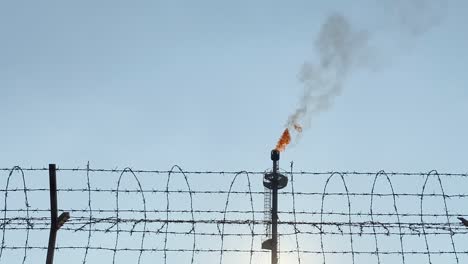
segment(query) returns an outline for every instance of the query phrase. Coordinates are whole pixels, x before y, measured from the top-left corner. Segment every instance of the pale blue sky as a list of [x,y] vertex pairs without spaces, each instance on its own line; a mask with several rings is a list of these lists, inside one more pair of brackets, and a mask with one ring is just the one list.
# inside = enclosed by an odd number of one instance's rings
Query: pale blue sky
[[359,70],[348,79],[342,95],[337,99],[333,108],[313,120],[311,128],[305,131],[301,141],[283,154],[283,160],[294,160],[298,168],[306,170],[419,170],[466,171],[467,128],[466,121],[468,96],[466,66],[468,60],[467,5],[465,1],[451,1],[441,20],[422,36],[410,37],[397,24],[397,19],[386,7],[370,0],[357,3],[349,1],[298,1],[294,2],[248,1],[133,1],[129,2],[119,1],[1,1],[0,6],[0,121],[0,158],[3,168],[17,165],[38,167],[54,162],[64,167],[84,166],[88,160],[96,167],[132,167],[162,169],[177,163],[187,169],[245,169],[262,170],[270,165],[269,153],[283,129],[287,117],[294,110],[302,88],[296,76],[303,62],[314,61],[313,41],[326,17],[336,11],[348,16],[356,28],[367,30],[373,35],[371,44],[377,70]]
[[[358,68],[345,83],[344,90],[331,109],[314,118],[299,142],[282,154],[282,167],[287,168],[289,161],[294,161],[298,170],[319,171],[344,170],[355,171],[425,171],[466,172],[468,93],[468,30],[468,1],[450,1],[447,8],[435,13],[439,19],[422,35],[413,37],[388,5],[393,1],[364,0],[360,1],[121,1],[0,1],[0,167],[42,167],[55,162],[61,167],[84,167],[89,160],[92,167],[109,168],[168,169],[176,163],[186,170],[247,170],[262,171],[270,167],[270,152],[284,128],[287,119],[298,103],[302,88],[298,78],[299,69],[305,61],[316,61],[313,44],[323,22],[333,12],[343,13],[357,29],[369,31],[372,70]],[[78,182],[65,177],[58,185],[79,186]],[[422,10],[416,8],[413,19],[425,18]],[[64,207],[77,200],[65,198],[60,201]],[[309,178],[307,184],[320,188],[323,181],[316,184]]]

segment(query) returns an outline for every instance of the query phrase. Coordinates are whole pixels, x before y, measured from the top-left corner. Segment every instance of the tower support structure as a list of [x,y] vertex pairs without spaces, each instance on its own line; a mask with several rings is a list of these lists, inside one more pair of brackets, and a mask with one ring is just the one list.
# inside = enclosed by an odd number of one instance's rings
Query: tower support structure
[[[279,173],[279,166],[280,152],[276,149],[271,151],[271,159],[273,163],[273,167],[272,172],[264,174],[263,184],[267,189],[271,190],[271,223],[266,223],[271,225],[271,238],[269,238],[262,243],[262,249],[267,249],[271,250],[271,264],[278,264],[278,190],[282,189],[287,186],[288,181],[287,177]],[[270,195],[269,193],[264,195]]]

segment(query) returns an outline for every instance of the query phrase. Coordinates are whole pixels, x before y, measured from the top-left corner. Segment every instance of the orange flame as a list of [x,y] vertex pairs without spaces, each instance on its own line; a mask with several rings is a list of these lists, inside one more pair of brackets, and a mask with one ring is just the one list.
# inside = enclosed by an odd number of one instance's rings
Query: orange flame
[[291,139],[290,133],[288,128],[286,128],[283,133],[277,144],[275,149],[280,152],[284,151],[287,145],[290,143]]

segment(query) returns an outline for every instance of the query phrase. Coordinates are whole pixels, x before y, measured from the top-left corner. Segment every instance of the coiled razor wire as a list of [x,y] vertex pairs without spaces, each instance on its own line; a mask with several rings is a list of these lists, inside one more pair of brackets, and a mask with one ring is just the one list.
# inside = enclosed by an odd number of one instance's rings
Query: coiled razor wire
[[[272,223],[264,220],[263,185],[263,171],[185,171],[177,165],[168,170],[93,169],[88,163],[86,168],[57,169],[59,211],[69,211],[72,217],[58,232],[55,263],[191,263],[270,263],[270,251],[261,249],[262,242],[266,239],[263,227]],[[440,173],[433,171],[426,173],[386,172],[319,172],[295,171],[292,162],[288,172],[283,173],[290,178],[289,186],[279,192],[279,234],[281,241],[279,253],[281,263],[375,263],[379,264],[388,263],[468,263],[468,220],[468,194],[465,190],[468,185],[468,175],[461,173]],[[1,229],[0,263],[36,263],[45,258],[50,223],[48,173],[46,168],[24,168],[16,167],[0,169],[0,180],[5,182],[0,192],[3,197]]]

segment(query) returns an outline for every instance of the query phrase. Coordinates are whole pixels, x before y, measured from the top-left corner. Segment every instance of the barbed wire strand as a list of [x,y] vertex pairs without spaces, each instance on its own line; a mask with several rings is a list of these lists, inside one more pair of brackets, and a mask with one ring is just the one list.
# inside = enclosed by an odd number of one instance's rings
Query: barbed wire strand
[[[118,251],[117,249],[118,247],[120,230],[119,227],[119,192],[116,192],[116,218],[117,220],[115,224],[116,230],[116,235],[115,244],[112,263],[114,264],[115,262],[116,255]],[[143,252],[146,230],[147,217],[146,210],[146,200],[143,192],[140,192],[141,195],[144,212],[143,230],[140,247],[141,249],[138,258],[138,262],[136,263],[140,264],[141,258]],[[119,190],[121,182],[123,175],[127,172],[131,173],[138,186],[139,190],[142,190],[142,187],[140,181],[137,176],[132,170],[131,168],[125,168],[121,173],[118,180],[116,189]],[[137,221],[134,225],[134,228],[138,223]]]
[[[437,177],[439,186],[442,193],[443,200],[444,204],[444,208],[447,218],[448,230],[449,228],[450,234],[451,243],[454,253],[455,259],[457,264],[459,263],[458,256],[456,251],[451,229],[450,220],[449,222],[447,203],[445,193],[442,182],[440,176],[436,170],[433,170],[428,173],[424,182],[421,193],[420,208],[420,213],[422,214],[424,210],[423,211],[424,194],[429,178],[433,175]],[[431,255],[428,242],[425,225],[424,224],[424,218],[425,217],[421,216],[422,229],[425,241],[425,242],[429,264],[432,264]]]
[[[179,166],[175,165],[171,169],[168,174],[166,185],[166,219],[169,220],[170,205],[169,192],[169,186],[172,174],[174,173],[176,168],[180,172],[184,179],[186,186],[188,190],[190,201],[190,211],[192,219],[192,229],[187,233],[192,233],[193,235],[192,251],[191,258],[191,264],[193,264],[195,259],[196,245],[196,233],[195,220],[193,210],[193,202],[192,191],[187,177],[183,170]],[[165,226],[164,252],[164,263],[167,263],[167,250],[168,233],[169,223],[166,223]]]
[[87,168],[86,173],[86,181],[88,192],[88,200],[89,216],[89,220],[88,231],[87,242],[83,259],[82,263],[85,264],[87,259],[88,254],[91,241],[92,232],[93,230],[92,225],[93,215],[93,211],[91,203],[92,200],[91,195],[91,184],[89,174],[89,169],[90,167],[89,160],[86,167]]
[[[223,258],[225,250],[224,248],[225,228],[225,224],[227,216],[231,192],[234,185],[236,181],[238,176],[242,174],[245,174],[247,179],[248,190],[251,191],[250,177],[248,172],[242,171],[235,175],[230,184],[228,193],[226,198],[223,216],[223,222],[221,226],[220,239],[221,239],[220,254],[219,263],[222,264],[223,262]],[[253,263],[252,262],[253,255],[254,249],[253,250],[254,242],[254,237],[252,236],[250,248],[249,264]],[[250,196],[250,201],[251,207],[253,210],[253,200],[252,196]],[[250,229],[253,234],[254,231],[254,227],[253,225],[249,225]],[[255,215],[252,211],[252,222],[255,222]]]
[[323,259],[323,263],[326,264],[326,254],[324,250],[323,235],[322,231],[323,229],[323,213],[324,203],[326,195],[326,191],[329,183],[332,178],[337,175],[339,176],[343,185],[345,189],[346,196],[348,205],[348,220],[350,225],[349,230],[350,243],[352,262],[354,264],[355,254],[354,256],[353,234],[351,227],[351,202],[350,200],[348,188],[346,182],[342,173],[332,173],[327,179],[323,190],[322,201],[321,205],[320,226],[321,233],[320,237],[321,247]]
[[[297,222],[296,205],[295,197],[294,182],[294,174],[293,170],[294,164],[292,161],[290,164],[291,189],[292,205],[292,210],[294,222]],[[295,223],[293,227],[294,229],[296,246],[297,258],[298,264],[301,264],[300,251],[299,239],[298,237],[299,231],[296,224]]]
[[[376,172],[366,171],[368,172],[350,171],[318,171],[316,172],[312,171],[296,171],[295,174],[300,175],[310,175],[325,176],[333,174],[338,172],[344,175],[365,176],[375,176]],[[252,175],[262,175],[265,173],[263,171],[241,170],[236,171],[208,170],[205,171],[199,170],[197,171],[184,171],[184,174],[188,175],[192,174],[197,175],[203,175],[214,174],[227,176],[231,176],[236,174],[240,171],[244,171]],[[403,177],[412,176],[416,176],[425,178],[429,172],[386,172],[390,177],[399,176]],[[171,170],[153,170],[131,169],[137,174],[149,174],[147,175],[156,174],[167,175]],[[93,172],[121,173],[123,169],[113,168],[115,169],[91,168],[88,171]],[[62,168],[58,167],[56,171],[73,172],[87,172],[86,166],[85,168]],[[461,177],[463,178],[468,177],[468,173],[439,173],[440,176],[447,177]],[[32,167],[28,168],[24,168],[20,168],[24,171],[48,171],[48,168],[44,167],[40,168],[36,168]],[[9,172],[12,168],[0,168],[0,171],[5,171]],[[177,173],[176,171],[171,173]]]
[[2,256],[5,245],[5,239],[7,220],[7,210],[8,190],[10,182],[12,176],[15,171],[19,171],[21,174],[21,178],[23,186],[24,192],[24,197],[26,212],[26,236],[24,244],[24,253],[22,263],[24,264],[26,260],[27,256],[27,252],[26,248],[28,247],[31,224],[29,220],[29,207],[28,196],[25,177],[23,170],[18,166],[14,166],[9,172],[6,184],[6,189],[4,197],[4,214],[2,226],[2,241],[0,251],[0,262]]
[[[399,234],[400,246],[401,252],[402,264],[405,264],[405,258],[403,240],[403,236],[401,224],[400,216],[397,205],[395,192],[391,181],[388,175],[385,171],[381,171],[376,174],[374,179],[371,192],[370,211],[371,221],[374,222],[374,207],[373,209],[374,201],[374,193],[376,184],[379,177],[385,176],[386,181],[390,188],[392,195],[393,208],[397,219]],[[381,263],[380,260],[378,241],[378,234],[376,231],[376,227],[373,223],[373,227],[372,225],[374,235],[376,252],[377,260],[379,264]]]

